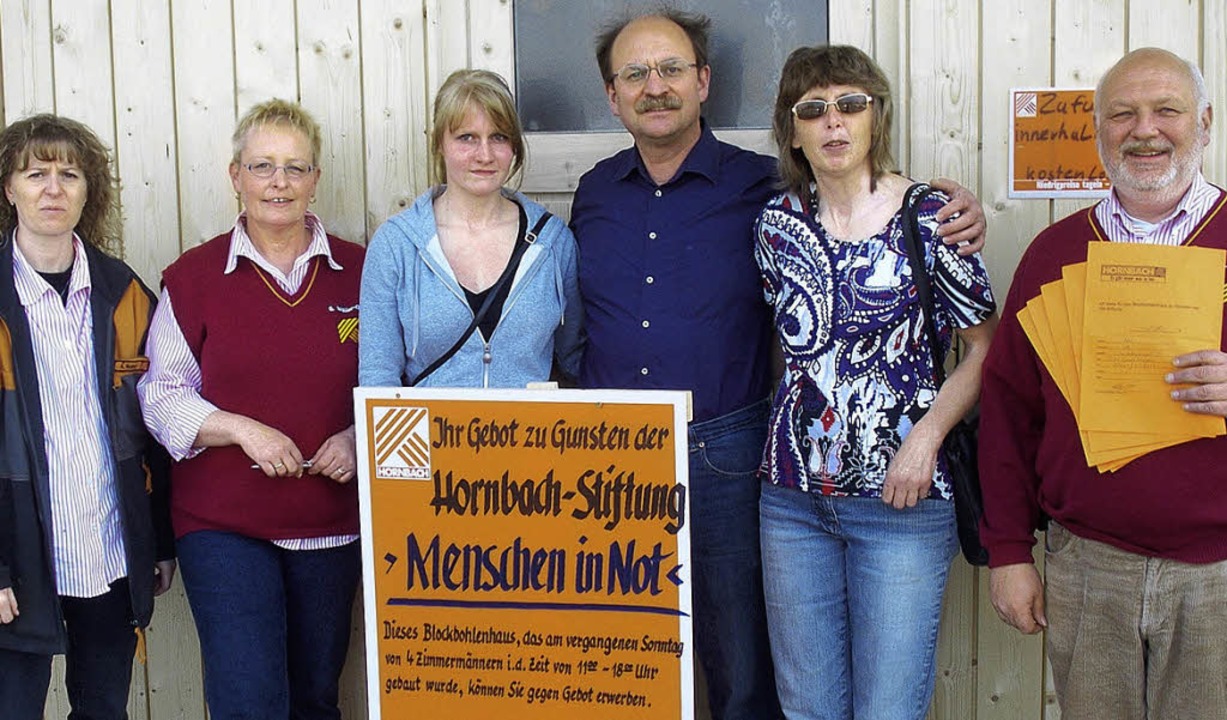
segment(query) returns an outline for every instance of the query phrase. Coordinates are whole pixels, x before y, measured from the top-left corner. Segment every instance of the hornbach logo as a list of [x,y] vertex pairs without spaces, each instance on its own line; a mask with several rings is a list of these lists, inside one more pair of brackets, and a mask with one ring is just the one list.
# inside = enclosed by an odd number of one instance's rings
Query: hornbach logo
[[429,480],[431,467],[429,430],[430,422],[428,410],[422,407],[395,407],[374,410],[372,441],[374,448],[376,479],[387,480],[407,479],[416,480]]
[[354,317],[350,318],[345,318],[338,322],[337,329],[340,342],[343,344],[348,341],[358,343],[358,338],[359,318]]
[[1147,283],[1166,283],[1167,273],[1167,268],[1163,266],[1119,264],[1106,264],[1101,267],[1100,276],[1102,281],[1116,282]]

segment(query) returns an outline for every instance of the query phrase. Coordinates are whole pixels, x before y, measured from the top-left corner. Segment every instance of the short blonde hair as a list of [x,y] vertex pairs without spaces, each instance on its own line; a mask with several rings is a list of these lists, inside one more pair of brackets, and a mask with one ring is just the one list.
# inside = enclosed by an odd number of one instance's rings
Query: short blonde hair
[[299,130],[308,140],[312,154],[311,163],[318,167],[321,153],[322,135],[318,124],[307,110],[297,103],[275,98],[251,107],[239,120],[232,137],[233,153],[232,161],[236,164],[240,162],[242,152],[246,145],[249,134],[255,127],[272,126]]
[[431,183],[440,184],[446,182],[446,167],[442,151],[444,136],[462,123],[472,107],[482,109],[498,131],[508,136],[513,152],[513,159],[508,179],[517,178],[523,166],[525,155],[523,131],[509,86],[501,76],[491,71],[474,69],[461,69],[452,73],[441,86],[435,98],[432,129],[430,137]]

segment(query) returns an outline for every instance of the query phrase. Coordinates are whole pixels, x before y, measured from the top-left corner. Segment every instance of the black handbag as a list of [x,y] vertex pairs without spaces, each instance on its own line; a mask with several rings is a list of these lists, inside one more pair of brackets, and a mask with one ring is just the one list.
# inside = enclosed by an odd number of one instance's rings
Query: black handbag
[[[978,415],[974,412],[954,425],[945,437],[942,447],[952,485],[959,541],[962,552],[967,561],[974,566],[987,566],[989,553],[980,541],[979,526],[983,511],[983,499],[977,463]],[[920,302],[933,361],[938,388],[945,380],[944,358],[940,355],[939,344],[934,318],[935,309],[930,280],[923,261],[923,252],[919,243],[919,227],[916,206],[932,189],[927,185],[918,182],[907,189],[901,210],[904,222],[903,229],[906,248]]]

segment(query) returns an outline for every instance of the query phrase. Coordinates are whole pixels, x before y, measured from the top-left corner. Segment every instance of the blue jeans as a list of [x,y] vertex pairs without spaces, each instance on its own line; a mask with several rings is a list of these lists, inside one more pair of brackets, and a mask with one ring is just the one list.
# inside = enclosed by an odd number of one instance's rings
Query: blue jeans
[[211,720],[287,718],[338,719],[338,682],[347,652],[353,599],[360,575],[361,560],[358,541],[337,548],[309,551],[289,551],[263,540],[220,531],[196,531],[177,540],[179,566],[200,639],[204,667],[206,699]]
[[758,518],[759,482],[756,475],[765,442],[769,404],[765,400],[735,412],[689,427],[689,483],[695,648],[707,678],[709,703],[713,720],[768,720],[781,717],[772,669],[763,596]]
[[[68,641],[65,661],[65,684],[71,709],[68,720],[128,720],[127,707],[136,639],[132,618],[128,578],[122,578],[111,584],[109,592],[94,598],[59,597]],[[41,720],[51,677],[52,656],[0,649],[0,718],[7,720]]]
[[915,507],[899,511],[875,498],[829,497],[764,483],[760,505],[766,603],[779,696],[786,716],[792,719],[924,720],[931,699],[935,676],[935,655],[943,594],[950,565],[958,547],[953,503],[940,500],[923,500]]

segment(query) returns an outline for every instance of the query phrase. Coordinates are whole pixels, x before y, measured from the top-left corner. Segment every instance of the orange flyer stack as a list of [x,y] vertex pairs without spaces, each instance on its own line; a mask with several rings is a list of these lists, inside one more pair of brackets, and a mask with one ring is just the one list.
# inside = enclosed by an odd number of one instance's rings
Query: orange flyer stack
[[1098,242],[1090,244],[1086,262],[1064,267],[1062,278],[1047,284],[1018,314],[1019,322],[1077,419],[1087,463],[1103,472],[1115,471],[1145,453],[1200,438],[1225,434],[1224,418],[1188,413],[1169,396],[1173,388],[1164,381],[1176,356],[1221,345],[1225,252],[1217,249]]

